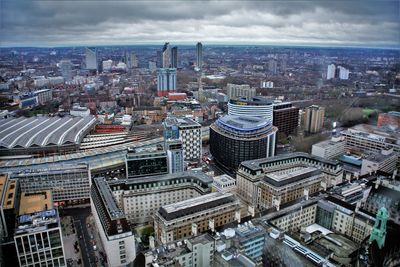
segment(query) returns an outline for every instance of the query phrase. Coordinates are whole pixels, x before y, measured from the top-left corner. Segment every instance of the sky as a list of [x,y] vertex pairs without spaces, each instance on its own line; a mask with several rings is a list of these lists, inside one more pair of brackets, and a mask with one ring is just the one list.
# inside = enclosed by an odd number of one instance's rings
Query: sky
[[166,42],[192,44],[200,41],[206,44],[237,44],[302,45],[380,47],[400,47],[400,0],[323,0],[301,1],[294,0],[246,1],[211,1],[198,1],[184,0],[174,1],[164,0],[152,1],[126,0],[122,1],[92,0],[85,1],[75,0],[0,0],[0,46],[47,46],[159,44]]

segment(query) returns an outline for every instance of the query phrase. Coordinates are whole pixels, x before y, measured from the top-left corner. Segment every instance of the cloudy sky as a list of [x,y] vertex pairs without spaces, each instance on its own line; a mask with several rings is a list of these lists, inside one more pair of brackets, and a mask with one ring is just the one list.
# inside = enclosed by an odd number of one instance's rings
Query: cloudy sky
[[30,45],[41,46],[128,44],[158,44],[167,41],[178,43],[193,43],[199,41],[210,44],[271,44],[294,45],[327,45],[366,46],[400,46],[400,0],[324,0],[302,1],[291,0],[249,1],[196,1],[186,0],[174,1],[164,0],[152,1],[126,0],[122,1],[38,0],[0,0],[0,46],[26,46]]

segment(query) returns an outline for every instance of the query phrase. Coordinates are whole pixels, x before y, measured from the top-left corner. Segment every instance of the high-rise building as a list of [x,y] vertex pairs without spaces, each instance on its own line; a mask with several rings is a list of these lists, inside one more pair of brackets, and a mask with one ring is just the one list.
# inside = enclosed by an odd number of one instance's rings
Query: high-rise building
[[169,92],[176,92],[176,68],[160,68],[158,69],[157,78],[157,95],[160,96],[167,96]]
[[250,88],[250,85],[246,84],[240,85],[227,83],[227,92],[229,99],[237,99],[241,97],[243,97],[247,99],[249,99],[253,98],[256,94],[256,89],[254,88]]
[[349,78],[349,70],[341,66],[339,66],[336,68],[340,71],[339,72],[338,76],[340,80],[348,80]]
[[98,70],[98,52],[96,48],[92,47],[88,47],[85,49],[86,59],[86,69],[91,70]]
[[210,152],[217,162],[235,171],[242,161],[275,156],[276,135],[277,128],[272,126],[272,122],[258,117],[243,117],[227,115],[220,118],[210,126]]
[[176,46],[171,49],[171,68],[178,68],[178,47]]
[[249,99],[242,97],[237,100],[232,98],[228,103],[228,115],[240,116],[255,117],[260,117],[264,119],[268,120],[272,122],[273,120],[273,100],[267,98],[256,96],[258,97],[253,97]]
[[110,71],[112,68],[113,62],[110,58],[109,60],[106,60],[102,61],[102,65],[103,71]]
[[164,44],[162,51],[162,68],[170,68],[172,67],[171,56],[171,48],[168,42]]
[[165,141],[165,148],[167,152],[169,171],[171,173],[175,173],[184,171],[184,164],[183,149],[183,145],[181,140],[177,139],[169,139]]
[[327,71],[327,77],[326,75],[327,80],[332,79],[336,78],[335,77],[336,70],[336,66],[334,64],[330,64],[329,66],[328,64]]
[[91,207],[97,231],[98,231],[102,245],[107,256],[107,262],[109,266],[127,266],[135,260],[136,255],[135,238],[125,215],[118,205],[106,180],[102,177],[98,177],[93,179],[91,190]]
[[61,75],[64,77],[65,81],[71,81],[73,77],[72,70],[72,66],[73,66],[71,61],[69,60],[61,60],[58,65],[60,69]]
[[284,136],[288,136],[295,133],[297,129],[298,125],[299,115],[299,108],[292,106],[292,103],[288,102],[284,102],[282,103],[274,103],[273,108],[273,125],[278,128],[278,135],[280,138]]
[[65,254],[63,244],[60,220],[58,212],[53,206],[51,191],[43,191],[45,192],[26,193],[22,193],[20,200],[19,211],[14,238],[17,255],[20,266],[66,266]]
[[9,174],[1,174],[0,177],[0,241],[2,242],[9,239],[13,237],[15,228],[16,217],[19,211],[17,210],[19,198],[18,196],[20,191],[19,186],[18,180],[14,179],[10,179]]
[[277,74],[277,65],[278,67],[277,60],[275,59],[270,59],[268,62],[268,69],[269,73],[274,74],[274,75]]
[[133,52],[125,52],[125,63],[129,69],[133,68],[137,68],[138,66],[138,60],[136,54]]
[[201,125],[191,119],[184,117],[167,117],[164,122],[164,130],[166,139],[171,138],[177,138],[177,136],[181,140],[183,149],[184,157],[184,161],[198,161],[201,159],[202,151],[202,146]]
[[304,114],[304,130],[309,133],[316,133],[320,132],[323,127],[325,112],[325,108],[320,106],[314,105],[313,105],[306,108]]
[[199,71],[200,70],[202,69],[203,61],[203,47],[201,42],[198,42],[196,45],[196,67]]

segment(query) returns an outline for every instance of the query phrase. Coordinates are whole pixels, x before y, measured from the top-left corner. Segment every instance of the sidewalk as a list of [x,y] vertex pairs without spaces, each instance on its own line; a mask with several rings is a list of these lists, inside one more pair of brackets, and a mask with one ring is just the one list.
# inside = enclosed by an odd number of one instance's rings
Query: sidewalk
[[88,227],[87,228],[91,236],[92,245],[96,245],[95,255],[96,257],[96,265],[99,267],[101,266],[108,267],[108,263],[104,261],[106,261],[106,254],[104,251],[104,249],[100,238],[99,233],[96,229],[95,223],[94,220],[93,215],[89,215],[91,216],[88,216],[86,222]]
[[[79,246],[78,239],[77,235],[74,232],[74,228],[73,223],[70,222],[73,220],[71,216],[66,216],[61,218],[61,225],[63,237],[63,242],[65,253],[65,258],[67,262],[67,266],[75,267],[80,266],[82,266],[82,263],[78,265],[78,260],[82,259],[81,251]],[[77,253],[75,248],[78,248],[79,251]]]

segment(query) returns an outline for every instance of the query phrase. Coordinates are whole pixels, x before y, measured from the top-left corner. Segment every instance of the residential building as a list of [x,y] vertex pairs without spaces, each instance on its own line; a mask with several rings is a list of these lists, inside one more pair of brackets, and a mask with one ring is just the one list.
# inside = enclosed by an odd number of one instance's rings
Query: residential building
[[348,80],[349,78],[349,70],[341,66],[339,66],[337,67],[339,74],[338,76],[340,80]]
[[29,172],[24,171],[10,173],[10,177],[19,181],[21,192],[31,193],[49,190],[52,192],[52,199],[56,204],[61,206],[88,203],[90,198],[90,184],[91,174],[88,165],[84,164],[78,165],[62,165],[51,167],[44,169],[30,169]]
[[171,55],[171,48],[168,42],[166,43],[165,43],[163,47],[161,57],[162,55],[162,68],[172,68]]
[[176,77],[176,69],[174,68],[159,68],[157,74],[157,95],[160,96],[167,96],[169,92],[176,92],[177,88]]
[[253,97],[249,99],[242,97],[238,99],[231,99],[228,103],[228,115],[240,116],[253,117],[260,117],[266,120],[273,122],[273,100],[267,98],[256,96],[258,97]]
[[148,176],[132,179],[114,180],[107,182],[119,206],[125,214],[127,219],[133,224],[140,224],[151,221],[154,214],[161,206],[197,197],[211,192],[212,178],[201,172],[190,171],[171,174]]
[[242,161],[275,156],[276,135],[277,128],[273,126],[271,122],[262,118],[256,117],[247,117],[227,115],[220,118],[210,126],[210,152],[217,162],[235,171],[236,169]]
[[93,178],[93,183],[91,189],[91,207],[97,231],[98,231],[102,245],[107,256],[107,261],[108,265],[113,267],[122,266],[126,266],[132,263],[136,256],[135,238],[133,234],[130,226],[123,212],[119,207],[106,180],[103,177]]
[[177,139],[181,140],[183,149],[184,161],[200,161],[202,154],[202,146],[201,125],[193,120],[189,118],[185,117],[167,117],[164,121],[164,136],[166,140],[171,139]]
[[326,78],[327,80],[334,79],[335,77],[336,70],[336,66],[334,64],[330,64],[329,66],[328,64],[327,70],[327,74]]
[[309,133],[317,133],[321,131],[323,127],[324,121],[325,112],[325,108],[316,105],[312,105],[312,106],[306,108],[304,114],[304,130]]
[[334,159],[344,154],[345,154],[345,141],[343,137],[341,136],[334,136],[329,140],[322,141],[320,142],[312,145],[312,150],[311,154],[320,157],[328,159]]
[[21,195],[18,215],[14,238],[17,255],[20,266],[66,266],[66,262],[59,215],[57,210],[53,205],[51,191],[42,191],[44,192],[27,193],[23,192]]
[[[309,176],[313,177],[316,175],[316,180],[321,179],[321,186],[325,189],[333,186],[342,182],[343,171],[339,162],[318,157],[300,152],[295,152],[297,153],[285,154],[269,158],[264,158],[255,160],[251,160],[242,162],[238,169],[236,179],[238,194],[246,203],[253,207],[258,207],[260,199],[258,196],[259,190],[259,185],[262,180],[268,173],[272,173],[278,171],[277,175],[281,170],[283,175],[286,169],[288,170],[288,174],[293,172],[294,176],[303,177],[294,171],[299,170],[307,170],[306,177]],[[316,171],[312,169],[304,169],[304,167],[313,167],[319,169],[324,175],[320,178]],[[307,194],[311,194],[310,189]],[[290,178],[288,181],[291,182]],[[279,201],[275,202],[278,204]]]
[[280,138],[289,136],[296,133],[298,125],[299,115],[299,108],[292,106],[292,103],[288,102],[284,102],[280,103],[273,103],[273,125],[278,128],[278,135]]
[[242,97],[247,98],[245,99],[250,99],[256,96],[256,90],[255,88],[251,88],[250,85],[246,84],[240,85],[227,83],[227,94],[230,100],[231,99],[238,99]]
[[156,239],[164,244],[193,235],[195,236],[210,229],[213,230],[217,227],[236,221],[240,221],[240,205],[237,199],[231,193],[225,193],[216,192],[193,198],[183,201],[163,206],[156,212],[154,221],[155,235]]

